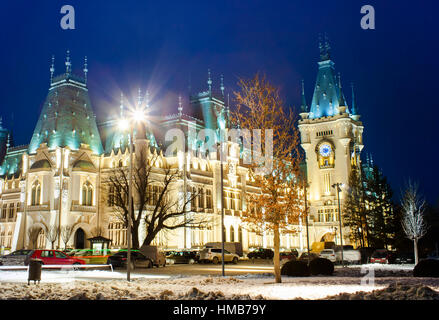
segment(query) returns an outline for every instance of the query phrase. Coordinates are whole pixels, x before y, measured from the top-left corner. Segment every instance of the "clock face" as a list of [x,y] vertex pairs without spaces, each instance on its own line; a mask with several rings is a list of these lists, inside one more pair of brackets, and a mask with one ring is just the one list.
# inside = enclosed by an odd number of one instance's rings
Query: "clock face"
[[331,151],[332,150],[330,145],[325,143],[326,144],[322,144],[319,148],[320,155],[324,157],[328,157],[330,155]]

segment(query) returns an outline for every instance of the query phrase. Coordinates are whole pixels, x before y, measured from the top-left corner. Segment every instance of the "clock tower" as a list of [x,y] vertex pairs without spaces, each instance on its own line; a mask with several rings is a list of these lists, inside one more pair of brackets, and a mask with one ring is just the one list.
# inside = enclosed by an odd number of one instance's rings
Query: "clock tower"
[[[324,44],[320,43],[320,57],[318,73],[311,104],[308,109],[304,91],[304,85],[302,81],[302,103],[299,124],[299,129],[301,137],[301,146],[305,150],[310,208],[309,224],[310,242],[333,241],[340,245],[339,215],[338,206],[337,189],[332,186],[336,183],[340,183],[345,186],[340,193],[341,212],[343,216],[343,205],[351,167],[360,165],[360,153],[363,147],[363,126],[356,109],[352,86],[352,102],[349,108],[343,93],[340,75],[336,75],[333,61],[330,57],[329,44],[326,39]],[[348,244],[350,231],[343,226],[343,244]]]

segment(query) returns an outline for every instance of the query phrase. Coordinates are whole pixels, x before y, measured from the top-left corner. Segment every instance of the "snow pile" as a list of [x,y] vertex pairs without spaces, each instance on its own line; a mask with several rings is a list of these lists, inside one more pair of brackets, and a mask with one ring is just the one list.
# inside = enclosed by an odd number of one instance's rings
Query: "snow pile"
[[359,291],[351,294],[347,293],[342,293],[335,296],[330,296],[323,299],[325,300],[439,300],[439,292],[436,291],[427,286],[421,284],[413,285],[406,285],[399,283],[394,283],[383,289],[370,292]]

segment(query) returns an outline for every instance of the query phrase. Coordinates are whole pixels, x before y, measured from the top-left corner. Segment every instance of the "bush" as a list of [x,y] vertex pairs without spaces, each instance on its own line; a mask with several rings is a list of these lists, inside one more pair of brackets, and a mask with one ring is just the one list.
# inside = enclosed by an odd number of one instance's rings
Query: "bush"
[[332,275],[334,271],[334,265],[330,260],[323,258],[316,258],[311,261],[309,267],[311,275]]
[[414,278],[415,277],[439,277],[439,260],[429,259],[425,259],[427,260],[422,260],[418,262],[413,271]]
[[300,261],[290,260],[283,265],[281,269],[281,275],[292,276],[301,277],[305,276],[309,276],[309,268],[306,262],[302,261]]

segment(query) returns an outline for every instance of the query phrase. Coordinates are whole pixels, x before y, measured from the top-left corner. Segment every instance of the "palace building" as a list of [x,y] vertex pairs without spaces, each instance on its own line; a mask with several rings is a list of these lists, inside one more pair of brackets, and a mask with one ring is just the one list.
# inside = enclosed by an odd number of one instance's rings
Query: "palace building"
[[[120,130],[117,122],[127,111],[123,97],[111,116],[98,123],[89,96],[87,82],[88,67],[86,58],[82,77],[72,73],[69,51],[65,63],[65,74],[55,75],[54,58],[50,70],[50,87],[29,144],[24,146],[11,146],[10,133],[0,121],[0,247],[10,250],[25,248],[50,248],[51,243],[44,234],[52,228],[72,227],[72,233],[67,248],[86,248],[90,246],[88,239],[98,234],[111,239],[111,248],[127,247],[126,229],[115,213],[111,198],[111,191],[105,192],[110,174],[118,168],[128,166],[129,160],[128,134]],[[310,242],[337,241],[339,221],[335,183],[347,184],[351,166],[360,162],[363,126],[359,120],[354,101],[348,106],[342,90],[340,77],[336,76],[334,65],[329,56],[329,46],[326,42],[321,48],[321,57],[311,106],[308,108],[302,84],[302,110],[299,125],[302,146],[305,152],[308,181],[308,197],[310,206],[309,227]],[[209,216],[212,223],[201,229],[185,227],[157,234],[153,243],[168,248],[196,248],[207,242],[221,241],[221,177],[219,155],[199,149],[199,143],[187,134],[190,130],[197,132],[206,128],[214,130],[227,127],[228,106],[225,102],[224,86],[221,78],[220,90],[214,91],[209,71],[207,91],[191,96],[189,106],[183,107],[181,100],[176,106],[176,113],[164,117],[136,132],[133,142],[135,150],[142,147],[158,155],[157,170],[166,165],[186,171],[186,179],[180,181],[182,190],[184,186],[200,194],[190,203],[193,214]],[[244,225],[240,218],[246,207],[245,193],[257,191],[248,177],[247,168],[242,164],[240,144],[226,142],[227,161],[224,165],[224,187],[225,231],[226,241],[242,243],[245,252],[254,247],[273,247],[271,234],[258,235]],[[164,156],[164,150],[167,145],[164,137],[167,129],[182,128],[188,138],[186,155]],[[281,248],[296,248],[303,251],[306,247],[306,223],[301,221],[297,234],[281,236]],[[148,94],[143,97],[139,89],[138,106],[152,110],[161,106],[150,105]],[[54,247],[64,248],[63,240],[59,236]],[[140,224],[139,229],[140,244],[146,235]],[[174,197],[182,197],[184,192],[176,192]],[[345,243],[349,242],[347,229]],[[31,235],[36,229],[38,237]],[[340,195],[342,204],[344,189]]]

